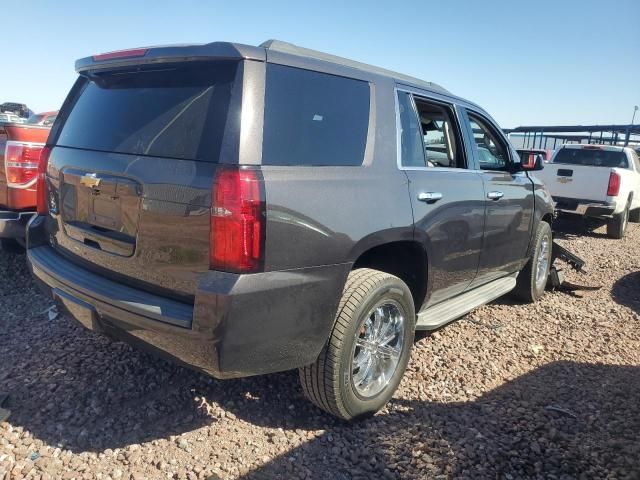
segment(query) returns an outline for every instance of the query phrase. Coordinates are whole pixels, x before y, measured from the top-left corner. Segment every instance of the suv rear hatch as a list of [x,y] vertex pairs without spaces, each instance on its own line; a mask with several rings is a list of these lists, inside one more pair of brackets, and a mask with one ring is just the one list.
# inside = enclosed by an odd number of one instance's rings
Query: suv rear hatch
[[[84,72],[72,90],[60,114],[63,120],[52,134],[53,143],[48,166],[49,183],[50,243],[56,251],[84,268],[126,284],[186,301],[192,300],[196,287],[198,273],[209,270],[209,237],[212,182],[225,148],[227,120],[237,116],[241,68],[238,60],[186,61],[128,64]],[[233,163],[233,159],[225,158],[225,163]]]

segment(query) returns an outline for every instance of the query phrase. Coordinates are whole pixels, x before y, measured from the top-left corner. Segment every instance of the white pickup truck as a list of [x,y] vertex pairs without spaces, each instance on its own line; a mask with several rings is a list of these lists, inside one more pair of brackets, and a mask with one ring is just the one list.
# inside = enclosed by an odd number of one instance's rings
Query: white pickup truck
[[589,217],[607,220],[607,234],[612,238],[623,238],[628,222],[640,222],[640,160],[637,153],[631,148],[615,146],[571,144],[566,144],[556,151],[550,163],[545,164],[544,169],[535,173],[546,185],[554,199],[556,211]]

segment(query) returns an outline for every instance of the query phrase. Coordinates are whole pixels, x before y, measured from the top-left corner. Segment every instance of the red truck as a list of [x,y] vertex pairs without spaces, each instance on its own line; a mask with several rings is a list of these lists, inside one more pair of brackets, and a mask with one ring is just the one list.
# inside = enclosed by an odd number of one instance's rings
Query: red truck
[[24,245],[26,224],[36,210],[36,180],[40,155],[48,136],[51,125],[41,125],[35,123],[0,123],[0,244],[5,249],[14,247],[18,244]]

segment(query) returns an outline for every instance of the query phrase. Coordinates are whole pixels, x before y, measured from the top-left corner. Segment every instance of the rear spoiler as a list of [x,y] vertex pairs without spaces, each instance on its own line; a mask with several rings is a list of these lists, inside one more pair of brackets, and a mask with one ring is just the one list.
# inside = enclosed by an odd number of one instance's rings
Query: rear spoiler
[[79,73],[116,68],[131,65],[155,64],[191,61],[222,60],[238,60],[247,59],[261,61],[266,61],[266,53],[264,48],[226,42],[214,42],[209,44],[191,45],[180,45],[160,46],[117,51],[83,58],[75,61],[75,70]]

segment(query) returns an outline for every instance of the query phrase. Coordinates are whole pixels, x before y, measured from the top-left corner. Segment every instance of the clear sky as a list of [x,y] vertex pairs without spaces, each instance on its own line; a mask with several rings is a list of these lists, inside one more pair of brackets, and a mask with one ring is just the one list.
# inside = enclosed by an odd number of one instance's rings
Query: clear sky
[[158,44],[204,42],[223,40],[256,45],[272,37],[394,70],[439,83],[456,94],[476,102],[489,111],[503,127],[538,124],[630,123],[634,105],[640,104],[640,0],[466,1],[460,0],[397,2],[303,1],[239,1],[157,0],[144,2],[124,1],[32,1],[3,2],[1,100],[25,103],[35,111],[58,109],[75,78],[73,63],[77,58],[111,50]]

